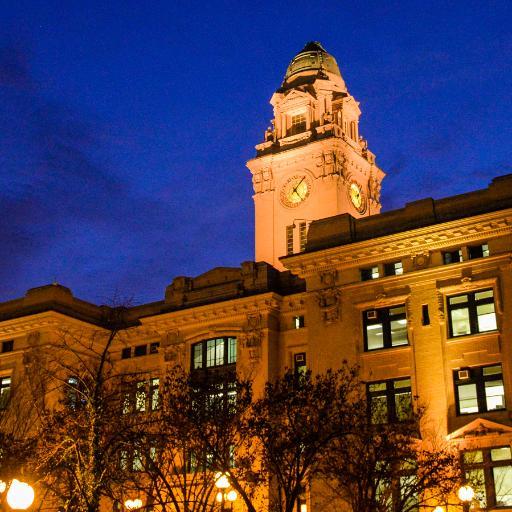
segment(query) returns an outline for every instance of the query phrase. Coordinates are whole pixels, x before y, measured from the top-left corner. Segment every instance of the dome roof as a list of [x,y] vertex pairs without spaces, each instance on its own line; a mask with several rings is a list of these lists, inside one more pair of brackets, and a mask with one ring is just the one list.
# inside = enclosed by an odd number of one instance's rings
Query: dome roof
[[341,78],[341,74],[335,58],[326,51],[319,42],[308,42],[304,48],[293,58],[288,67],[285,76],[283,84],[288,83],[295,78],[293,75],[312,72],[316,74],[321,71],[327,72],[335,75]]

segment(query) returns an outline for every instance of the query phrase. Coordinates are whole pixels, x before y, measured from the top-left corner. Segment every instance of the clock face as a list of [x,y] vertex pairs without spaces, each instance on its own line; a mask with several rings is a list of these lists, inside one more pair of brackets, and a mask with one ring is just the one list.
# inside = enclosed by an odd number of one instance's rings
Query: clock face
[[366,209],[366,199],[359,184],[355,182],[351,182],[349,189],[349,196],[352,203],[355,208],[359,213],[363,213]]
[[309,195],[311,188],[311,184],[309,179],[305,174],[301,174],[290,177],[284,184],[281,190],[281,201],[285,206],[292,207],[296,207],[302,203]]

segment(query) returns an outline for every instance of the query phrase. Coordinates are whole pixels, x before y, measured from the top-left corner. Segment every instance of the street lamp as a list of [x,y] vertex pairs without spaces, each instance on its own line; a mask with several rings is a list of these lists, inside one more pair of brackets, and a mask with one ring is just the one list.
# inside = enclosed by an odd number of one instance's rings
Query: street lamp
[[464,512],[469,512],[471,503],[474,497],[475,493],[472,487],[466,484],[460,487],[458,491],[458,496],[462,503]]
[[0,493],[3,493],[7,488],[6,500],[11,509],[16,510],[26,510],[31,506],[34,500],[34,489],[29,484],[14,478],[8,485],[5,481],[0,481]]
[[141,508],[143,504],[141,499],[139,498],[135,498],[137,499],[129,499],[125,500],[124,504],[126,508],[128,511],[132,511],[137,510]]
[[228,474],[219,472],[215,476],[215,485],[219,490],[216,496],[216,500],[221,504],[221,512],[225,512],[225,503],[226,501],[230,502],[232,509],[233,502],[238,498],[237,493],[234,489],[227,491],[231,486],[228,479]]

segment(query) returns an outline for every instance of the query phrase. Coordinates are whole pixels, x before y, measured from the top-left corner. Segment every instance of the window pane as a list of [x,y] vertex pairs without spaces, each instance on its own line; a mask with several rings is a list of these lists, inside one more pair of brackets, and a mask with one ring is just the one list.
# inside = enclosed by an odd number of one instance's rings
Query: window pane
[[383,327],[381,323],[377,324],[369,325],[366,328],[367,334],[367,338],[368,350],[378,349],[384,347],[383,332]]
[[411,379],[409,378],[407,379],[403,379],[394,381],[394,388],[397,389],[403,388],[405,387],[410,388],[411,384]]
[[371,397],[371,420],[373,424],[387,423],[388,419],[387,396],[379,396],[377,397]]
[[495,448],[490,450],[491,456],[491,460],[494,461],[508,460],[512,458],[511,453],[511,448],[509,446],[505,447]]
[[150,380],[151,384],[151,388],[150,405],[151,410],[155,410],[158,409],[159,405],[159,380],[158,378],[154,378]]
[[486,508],[487,499],[486,496],[485,484],[484,469],[473,469],[466,472],[466,478],[468,482],[473,488],[475,492],[475,500],[477,500],[479,504],[480,508]]
[[224,339],[217,339],[216,342],[216,351],[215,362],[215,366],[220,366],[224,364]]
[[496,375],[500,375],[500,377],[502,373],[502,369],[501,364],[498,365],[486,367],[483,368],[483,375],[485,376]]
[[398,320],[393,320],[390,322],[391,332],[391,338],[392,346],[406,345],[408,344],[407,333],[407,323],[406,319],[400,319]]
[[394,265],[395,275],[402,275],[403,273],[403,267],[402,262],[396,262]]
[[460,295],[462,296],[450,297],[449,299],[449,303],[450,305],[466,303],[468,302],[468,296],[466,295]]
[[412,400],[411,391],[405,391],[403,392],[398,392],[395,394],[395,398],[396,416],[399,421],[404,421],[411,418],[412,410]]
[[458,336],[463,335],[470,334],[469,310],[466,308],[457,309],[450,312],[452,329],[453,336]]
[[469,464],[479,463],[483,462],[483,453],[480,449],[476,451],[468,451],[464,452],[464,463]]
[[236,363],[237,355],[237,339],[235,338],[229,338],[228,353],[228,364]]
[[135,410],[141,412],[146,411],[146,384],[143,380],[143,382],[138,382],[136,387],[135,406]]
[[480,300],[488,298],[493,298],[493,289],[489,290],[478,292],[475,293],[475,300],[479,301]]
[[459,405],[460,413],[462,414],[473,413],[478,412],[478,408],[477,393],[476,384],[467,384],[463,385],[458,385]]
[[482,247],[482,256],[484,257],[488,257],[490,253],[489,252],[488,244],[483,244]]
[[494,485],[496,497],[496,506],[512,506],[512,466],[504,466],[502,467],[495,467],[493,468]]
[[485,392],[487,408],[488,411],[502,409],[505,407],[504,398],[504,391],[503,382],[501,379],[499,380],[485,382]]
[[377,383],[369,384],[369,391],[371,392],[382,391],[386,391],[386,383],[384,382],[379,382],[381,383]]
[[203,345],[204,344],[200,343],[193,346],[193,359],[194,369],[202,368],[202,349]]
[[213,339],[207,341],[207,346],[206,351],[207,349],[206,360],[206,365],[207,367],[211,367],[215,366],[215,353],[216,341],[217,340]]
[[485,304],[477,305],[478,331],[483,332],[489,331],[497,329],[496,318],[493,302],[489,304]]

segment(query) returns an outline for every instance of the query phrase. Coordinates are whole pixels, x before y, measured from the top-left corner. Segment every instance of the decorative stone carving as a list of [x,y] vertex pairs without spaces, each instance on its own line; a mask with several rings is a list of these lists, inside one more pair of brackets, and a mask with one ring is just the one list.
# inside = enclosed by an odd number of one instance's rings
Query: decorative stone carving
[[466,289],[471,287],[472,279],[471,277],[467,276],[461,278],[461,283],[462,287]]
[[438,313],[439,317],[439,322],[444,324],[445,320],[444,298],[443,294],[439,292],[437,292]]
[[381,184],[377,178],[371,175],[368,181],[368,187],[369,195],[370,199],[376,202],[380,202],[381,186]]
[[414,269],[420,269],[425,268],[429,265],[430,261],[430,252],[421,252],[423,253],[418,253],[412,256],[413,264]]
[[181,339],[179,330],[175,329],[177,330],[172,330],[167,332],[164,337],[162,341],[163,346],[167,346],[179,344],[182,340]]
[[255,314],[247,314],[246,326],[244,328],[240,336],[241,345],[248,350],[249,358],[253,364],[260,360],[261,356],[261,348],[263,335],[262,330],[262,318],[261,314],[257,313]]
[[317,292],[317,301],[321,311],[322,319],[325,324],[330,324],[336,322],[340,319],[340,305],[341,291],[335,287],[331,287]]
[[30,347],[34,347],[38,345],[40,341],[41,335],[39,331],[32,331],[27,337],[27,343]]
[[331,287],[335,285],[336,284],[337,276],[337,272],[338,271],[335,270],[331,271],[327,271],[320,274],[320,279],[322,284],[327,287]]

